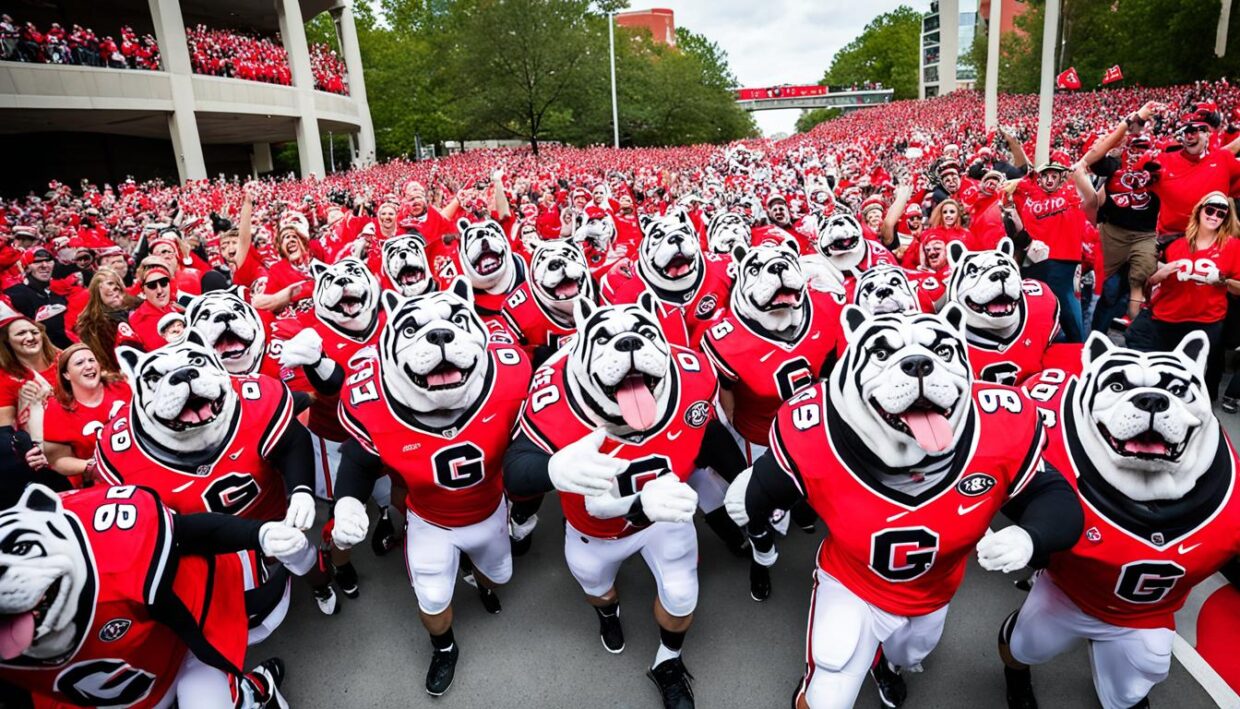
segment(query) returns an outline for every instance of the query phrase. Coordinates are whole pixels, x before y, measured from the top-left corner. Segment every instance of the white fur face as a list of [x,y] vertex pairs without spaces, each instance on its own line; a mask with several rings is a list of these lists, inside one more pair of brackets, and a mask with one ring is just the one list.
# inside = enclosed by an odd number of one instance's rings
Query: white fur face
[[807,305],[806,283],[797,250],[791,243],[779,244],[762,244],[748,249],[738,248],[733,251],[733,259],[738,263],[736,281],[730,300],[732,310],[742,319],[772,333],[794,332],[803,322]]
[[39,659],[55,658],[72,650],[80,632],[76,619],[81,594],[88,581],[89,572],[85,555],[58,496],[51,490],[41,485],[30,485],[16,506],[0,511],[0,632],[5,633],[0,660],[12,660],[20,656]]
[[816,250],[830,261],[838,270],[847,271],[857,266],[864,257],[866,248],[860,224],[851,214],[838,212],[832,215],[817,218],[817,233],[815,243]]
[[638,266],[646,280],[659,289],[675,292],[686,291],[694,285],[701,270],[704,266],[697,234],[687,214],[681,209],[662,217],[641,216],[640,222],[643,235],[638,256]]
[[731,253],[735,246],[748,247],[751,241],[751,233],[750,226],[742,215],[728,211],[719,211],[712,216],[707,227],[707,240],[710,250],[715,253],[722,254]]
[[570,353],[566,378],[582,400],[615,427],[617,421],[636,431],[650,430],[665,416],[669,398],[668,374],[672,364],[669,344],[659,325],[653,296],[645,291],[637,304],[597,307],[585,300],[579,301],[575,312],[577,329]]
[[948,250],[951,274],[947,287],[947,301],[958,303],[964,308],[969,329],[973,331],[1006,335],[1017,330],[1024,316],[1022,283],[1019,269],[1012,257],[1013,244],[1009,239],[1003,238],[999,250],[974,252],[968,252],[960,241],[949,243]]
[[475,223],[470,223],[466,220],[460,220],[457,227],[460,234],[460,248],[464,273],[476,291],[486,291],[509,282],[513,272],[511,248],[499,225],[490,219]]
[[607,252],[614,241],[616,233],[616,229],[613,219],[609,214],[600,217],[588,218],[584,213],[580,213],[577,217],[572,237],[573,242],[583,246],[589,244],[598,252]]
[[920,311],[919,301],[903,268],[891,265],[881,265],[866,271],[858,276],[854,298],[854,303],[868,314],[877,315],[897,313],[914,314]]
[[592,284],[586,259],[582,251],[575,243],[565,240],[555,240],[542,243],[534,252],[531,261],[531,288],[535,297],[546,308],[558,311],[565,315],[571,315],[574,302],[583,298],[592,300]]
[[380,352],[384,387],[394,399],[415,412],[448,414],[465,409],[481,397],[487,369],[487,331],[473,308],[472,292],[465,279],[457,278],[449,290],[406,299],[390,291],[383,293],[383,305],[389,316],[380,336]]
[[923,460],[927,455],[944,453],[957,446],[970,405],[972,377],[966,354],[963,310],[951,303],[940,314],[894,315],[870,316],[854,305],[846,306],[841,316],[848,342],[842,362],[832,371],[830,383],[832,396],[849,427],[887,465],[898,468],[909,467]]
[[1139,501],[1178,499],[1190,490],[1210,466],[1218,446],[1218,427],[1204,383],[1205,367],[1209,344],[1204,334],[1197,332],[1185,338],[1173,352],[1142,353],[1114,346],[1107,337],[1097,332],[1090,336],[1083,353],[1084,367],[1071,403],[1076,419],[1076,435],[1102,478],[1128,498]]
[[352,333],[367,332],[374,324],[378,316],[379,281],[361,260],[354,258],[345,258],[329,266],[314,261],[311,267],[316,280],[314,295],[314,300],[317,316],[345,332]]
[[233,375],[243,375],[255,373],[259,368],[266,343],[266,333],[257,310],[242,298],[238,286],[226,290],[209,292],[193,299],[186,310],[187,327],[191,330],[197,332],[207,346],[213,349],[229,373]]
[[196,333],[191,332],[183,342],[164,346],[147,354],[126,346],[117,348],[118,360],[133,390],[132,413],[141,425],[142,433],[149,436],[164,449],[172,451],[196,451],[211,450],[223,442],[230,427],[231,417],[239,404],[231,383],[230,375],[212,350],[205,345]]
[[415,234],[405,234],[385,240],[382,247],[382,261],[384,274],[402,296],[409,297],[420,295],[432,290],[435,282],[429,276],[429,269],[424,240]]

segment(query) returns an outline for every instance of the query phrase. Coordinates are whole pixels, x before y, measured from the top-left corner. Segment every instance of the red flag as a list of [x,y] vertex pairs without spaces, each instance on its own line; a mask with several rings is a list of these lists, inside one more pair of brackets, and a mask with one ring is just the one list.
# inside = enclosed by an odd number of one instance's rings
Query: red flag
[[1106,70],[1101,84],[1105,85],[1123,80],[1123,75],[1120,66],[1117,64]]
[[1082,85],[1078,74],[1073,66],[1058,75],[1056,82],[1056,87],[1061,89],[1074,90],[1080,89]]

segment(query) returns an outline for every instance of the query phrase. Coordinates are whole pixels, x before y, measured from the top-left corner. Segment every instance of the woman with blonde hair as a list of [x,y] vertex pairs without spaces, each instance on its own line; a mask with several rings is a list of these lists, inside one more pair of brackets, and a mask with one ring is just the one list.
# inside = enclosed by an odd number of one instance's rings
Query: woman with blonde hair
[[1227,293],[1240,294],[1240,241],[1240,224],[1237,220],[1234,202],[1225,193],[1214,191],[1202,198],[1193,209],[1184,235],[1167,245],[1162,262],[1148,282],[1152,289],[1150,302],[1157,349],[1165,351],[1173,350],[1187,334],[1200,330],[1208,336],[1210,347],[1206,370],[1206,387],[1212,398],[1217,398],[1223,370],[1222,332],[1228,304]]
[[0,426],[11,425],[29,432],[36,443],[41,442],[43,402],[52,392],[51,384],[56,378],[56,359],[58,352],[41,325],[23,316],[12,316],[0,322]]
[[52,469],[68,478],[75,488],[92,485],[97,431],[111,419],[119,407],[131,399],[131,391],[121,375],[105,371],[91,347],[84,343],[75,343],[59,354],[54,397],[48,400],[44,415],[44,451]]
[[[908,269],[934,271],[939,271],[944,268],[946,257],[946,244],[955,241],[965,242],[971,233],[962,225],[963,211],[961,204],[953,198],[947,198],[936,205],[931,213],[928,226],[909,245],[903,256],[901,265]],[[929,244],[941,244],[942,248],[927,252]]]
[[138,341],[128,323],[129,314],[140,302],[127,292],[122,276],[105,269],[97,272],[92,279],[88,289],[89,295],[87,303],[78,318],[73,329],[82,343],[88,344],[102,366],[107,372],[120,372],[115,353],[115,348],[122,344],[137,345]]

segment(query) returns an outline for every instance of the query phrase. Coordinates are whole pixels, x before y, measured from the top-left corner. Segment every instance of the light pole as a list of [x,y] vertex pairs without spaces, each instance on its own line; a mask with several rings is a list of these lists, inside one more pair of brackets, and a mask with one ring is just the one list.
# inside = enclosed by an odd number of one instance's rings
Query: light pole
[[1041,70],[1041,80],[1039,102],[1039,117],[1034,164],[1039,165],[1047,161],[1050,149],[1054,83],[1055,79],[1055,56],[1056,40],[1060,11],[1060,0],[1046,0],[1042,45]]
[[610,65],[611,95],[613,126],[613,147],[618,148],[619,143],[618,113],[616,83],[614,28],[615,12],[608,12],[609,22],[609,43]]
[[984,83],[984,122],[986,130],[994,130],[997,125],[997,82],[1000,58],[1001,24],[1002,0],[993,0],[990,4],[990,12],[988,32],[987,67]]

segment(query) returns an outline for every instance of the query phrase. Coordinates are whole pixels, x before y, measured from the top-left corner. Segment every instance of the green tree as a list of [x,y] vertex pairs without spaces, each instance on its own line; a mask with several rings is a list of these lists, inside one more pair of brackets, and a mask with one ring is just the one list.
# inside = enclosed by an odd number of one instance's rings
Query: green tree
[[880,82],[886,87],[894,89],[894,99],[915,98],[918,94],[919,49],[922,19],[922,14],[908,6],[901,6],[894,10],[880,15],[870,22],[859,36],[836,53],[821,82],[830,85],[848,85],[869,82]]
[[796,132],[801,133],[807,133],[819,124],[838,117],[843,113],[841,109],[835,108],[817,108],[803,111],[798,118],[795,125]]

